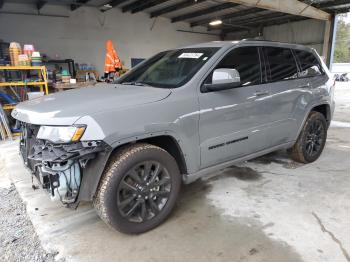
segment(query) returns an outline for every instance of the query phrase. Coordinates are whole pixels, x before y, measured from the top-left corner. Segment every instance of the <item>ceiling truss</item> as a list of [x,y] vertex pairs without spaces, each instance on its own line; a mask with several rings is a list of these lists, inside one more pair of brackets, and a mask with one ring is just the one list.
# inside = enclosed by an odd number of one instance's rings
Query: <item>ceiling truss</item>
[[[304,20],[310,18],[302,14],[305,10],[297,14],[289,12],[284,12],[261,6],[258,4],[268,0],[223,0],[219,1],[209,0],[181,0],[177,1],[169,0],[106,0],[102,6],[93,6],[105,12],[114,8],[118,8],[124,13],[128,12],[132,14],[140,12],[148,12],[151,18],[162,16],[169,17],[172,23],[183,22],[189,23],[191,27],[202,26],[208,27],[208,31],[215,30],[222,30],[223,34],[245,31],[271,25],[276,25],[291,22]],[[304,0],[299,0],[300,4],[304,5],[305,9],[310,8],[316,13],[319,11],[328,14],[340,13],[350,11],[350,0],[330,0],[326,1]],[[35,7],[38,13],[47,5],[52,4],[66,4],[72,12],[83,6],[92,6],[88,0],[68,0],[64,1],[54,0],[37,0]],[[222,21],[222,25],[210,28],[209,23],[214,19],[218,19]],[[11,0],[0,0],[0,9],[4,10],[4,3]],[[200,8],[194,8],[197,4]],[[257,2],[255,5],[248,4]],[[206,6],[206,2],[211,4]],[[174,11],[175,15],[171,15]]]

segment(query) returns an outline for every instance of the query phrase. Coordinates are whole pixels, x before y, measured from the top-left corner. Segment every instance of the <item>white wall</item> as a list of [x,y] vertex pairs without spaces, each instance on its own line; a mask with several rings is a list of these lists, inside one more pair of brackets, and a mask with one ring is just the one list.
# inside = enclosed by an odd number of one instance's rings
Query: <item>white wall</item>
[[[147,58],[163,50],[200,42],[218,40],[218,37],[209,35],[177,32],[176,29],[191,30],[186,23],[171,24],[169,20],[165,18],[150,19],[147,13],[139,13],[132,15],[128,13],[122,13],[119,9],[115,8],[107,12],[103,13],[94,8],[88,7],[82,7],[71,13],[65,6],[58,6],[46,5],[41,11],[46,14],[54,14],[69,15],[69,18],[59,18],[39,16],[33,16],[6,14],[0,14],[0,39],[8,42],[15,41],[24,44],[34,44],[35,48],[53,58],[72,58],[77,62],[94,64],[101,73],[104,65],[105,45],[106,39],[112,39],[115,47],[126,67],[130,67],[130,58]],[[34,12],[34,6],[6,4],[1,11]]]

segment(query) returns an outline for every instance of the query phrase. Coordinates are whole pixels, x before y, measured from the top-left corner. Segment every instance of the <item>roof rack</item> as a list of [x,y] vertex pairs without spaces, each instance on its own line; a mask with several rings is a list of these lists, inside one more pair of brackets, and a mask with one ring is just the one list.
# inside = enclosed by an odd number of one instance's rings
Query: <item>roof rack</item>
[[278,43],[282,44],[297,45],[304,45],[302,44],[295,43],[285,42],[271,40],[257,39],[251,38],[247,38],[245,39],[240,40],[243,41],[258,41],[265,42]]

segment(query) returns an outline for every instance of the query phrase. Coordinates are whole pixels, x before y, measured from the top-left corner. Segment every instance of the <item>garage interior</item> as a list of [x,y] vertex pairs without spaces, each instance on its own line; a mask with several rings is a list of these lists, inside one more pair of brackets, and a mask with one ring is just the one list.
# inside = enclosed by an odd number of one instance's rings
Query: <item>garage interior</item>
[[[350,191],[349,162],[350,142],[350,91],[348,83],[337,83],[335,93],[336,109],[328,134],[326,148],[319,160],[311,164],[304,165],[291,161],[283,150],[223,170],[184,187],[175,210],[170,218],[158,228],[138,236],[123,235],[107,227],[99,218],[90,203],[81,204],[77,210],[73,211],[49,200],[44,190],[33,190],[31,177],[18,153],[18,130],[10,114],[16,104],[29,98],[67,90],[96,86],[108,80],[105,71],[106,40],[111,40],[122,64],[118,77],[149,57],[164,50],[211,41],[234,41],[244,39],[266,40],[304,45],[315,49],[331,69],[339,15],[350,12],[350,0],[108,0],[0,0],[0,101],[2,106],[0,154],[0,212],[6,213],[0,220],[0,261],[117,261],[125,259],[129,261],[314,261],[350,262]],[[13,61],[13,53],[18,44],[25,55],[25,45],[32,57],[31,63],[26,59]],[[9,70],[9,65],[28,68]],[[15,203],[10,198],[14,193],[19,196]],[[22,222],[14,217],[24,217]]]
[[[332,34],[334,14],[347,12],[349,7],[347,1],[221,1],[199,0],[177,1],[173,0],[165,1],[101,1],[94,0],[88,1],[77,1],[75,5],[70,1],[40,1],[2,0],[0,7],[1,21],[2,26],[11,20],[11,27],[1,26],[1,35],[4,41],[16,41],[20,43],[36,43],[35,48],[48,55],[52,59],[58,56],[65,59],[72,59],[79,63],[93,64],[99,71],[103,68],[105,40],[110,39],[114,42],[122,60],[127,68],[131,68],[131,58],[147,58],[160,51],[174,47],[189,45],[193,43],[218,40],[232,40],[258,37],[268,40],[303,44],[314,48],[325,57],[330,53],[328,43],[332,43]],[[222,25],[210,26],[209,23],[218,19],[222,21]],[[137,41],[132,41],[136,33],[142,41],[142,49]],[[156,45],[152,42],[157,37]]]

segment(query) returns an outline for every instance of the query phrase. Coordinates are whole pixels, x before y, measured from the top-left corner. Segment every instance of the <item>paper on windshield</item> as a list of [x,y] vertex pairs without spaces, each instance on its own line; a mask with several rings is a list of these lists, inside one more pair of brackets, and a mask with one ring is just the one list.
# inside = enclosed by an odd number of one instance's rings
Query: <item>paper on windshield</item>
[[204,53],[183,53],[177,58],[187,58],[196,59],[200,58],[203,54]]

